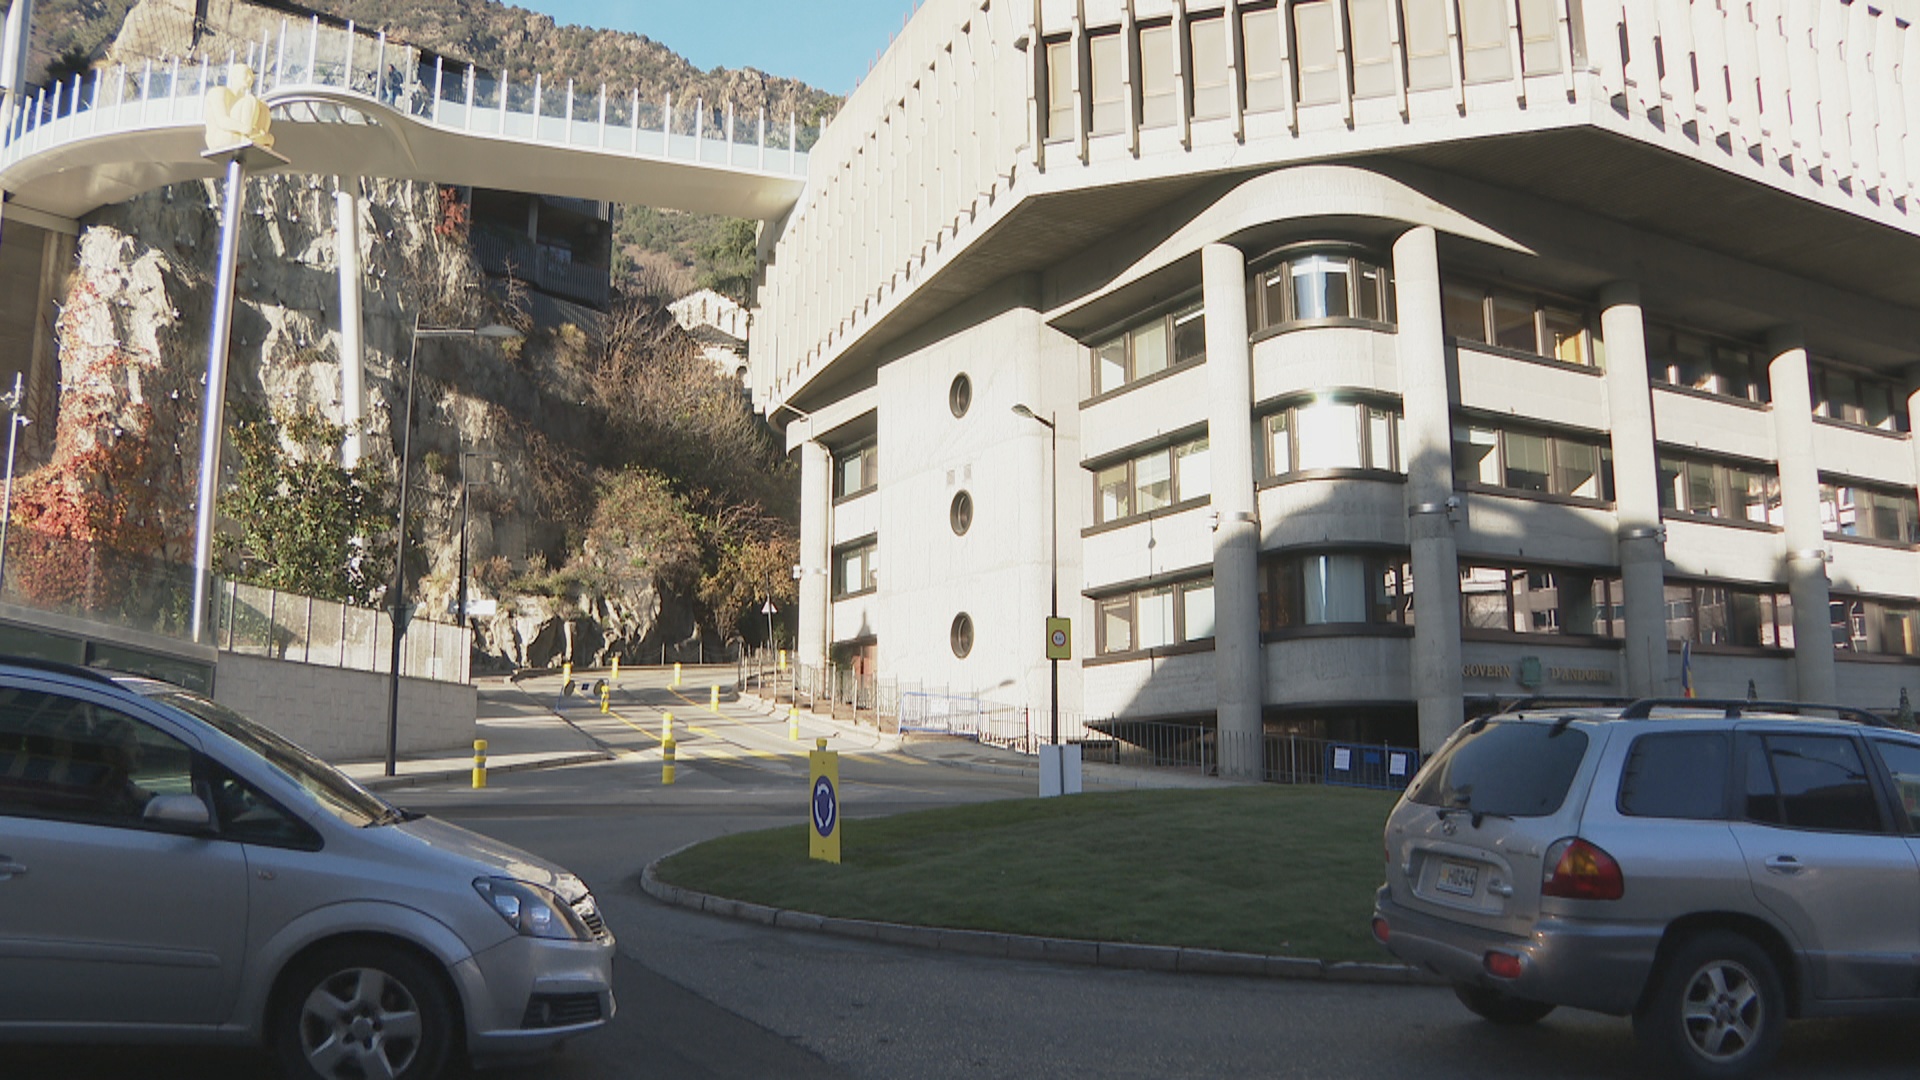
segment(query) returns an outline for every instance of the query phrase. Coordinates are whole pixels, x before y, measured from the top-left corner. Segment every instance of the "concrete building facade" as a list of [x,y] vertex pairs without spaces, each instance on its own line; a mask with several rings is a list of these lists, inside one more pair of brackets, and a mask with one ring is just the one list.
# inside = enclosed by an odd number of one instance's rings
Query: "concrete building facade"
[[1702,696],[1832,699],[1889,711],[1920,686],[1920,463],[1908,423],[1920,337],[1916,237],[1920,32],[1891,12],[1839,0],[1759,0],[1739,6],[1645,0],[929,0],[819,140],[799,206],[768,230],[749,380],[757,401],[784,429],[803,469],[800,660],[861,667],[912,684],[1044,709],[1049,675],[1042,632],[1054,567],[1076,641],[1061,674],[1062,710],[1079,717],[1196,719],[1217,725],[1224,771],[1257,774],[1262,731],[1434,746],[1487,698],[1528,693],[1678,694],[1686,677]]

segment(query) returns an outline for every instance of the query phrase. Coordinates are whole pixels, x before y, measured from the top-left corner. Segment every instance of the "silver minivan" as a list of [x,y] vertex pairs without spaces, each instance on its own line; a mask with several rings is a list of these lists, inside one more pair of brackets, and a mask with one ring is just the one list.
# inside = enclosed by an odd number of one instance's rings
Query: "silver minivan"
[[614,943],[585,884],[555,864],[457,827],[396,808],[283,738],[213,702],[169,684],[32,661],[0,661],[0,1040],[44,1042],[192,1042],[265,1044],[290,1078],[433,1077],[457,1057],[481,1062],[530,1056],[605,1023],[614,1012],[611,978]]
[[1562,1005],[1633,1017],[1635,1035],[1692,1075],[1748,1076],[1775,1055],[1788,1018],[1920,1011],[1920,739],[1857,710],[1786,703],[1649,700],[1614,707],[1529,705],[1467,724],[1424,766],[1390,816],[1385,831],[1387,878],[1376,899],[1373,934],[1392,954],[1447,978],[1466,1007],[1498,1024],[1531,1024]]

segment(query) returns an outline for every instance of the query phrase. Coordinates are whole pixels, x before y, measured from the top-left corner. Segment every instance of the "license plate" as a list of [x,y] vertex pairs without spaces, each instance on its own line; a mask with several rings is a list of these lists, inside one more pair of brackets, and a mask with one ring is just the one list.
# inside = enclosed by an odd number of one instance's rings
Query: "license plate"
[[1471,864],[1449,860],[1441,862],[1434,886],[1438,891],[1469,897],[1475,894],[1477,885],[1478,867]]

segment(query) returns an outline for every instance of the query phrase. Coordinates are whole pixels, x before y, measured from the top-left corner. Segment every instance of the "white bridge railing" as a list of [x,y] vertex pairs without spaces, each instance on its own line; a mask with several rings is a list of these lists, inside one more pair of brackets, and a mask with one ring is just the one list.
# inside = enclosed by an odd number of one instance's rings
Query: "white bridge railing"
[[137,68],[119,65],[44,88],[13,103],[0,130],[0,169],[32,155],[100,134],[201,124],[206,90],[225,81],[228,62],[245,61],[256,73],[256,92],[288,122],[356,119],[339,113],[286,112],[301,90],[321,89],[361,96],[443,129],[655,159],[679,160],[745,171],[803,176],[818,127],[802,127],[794,114],[770,125],[764,108],[749,115],[699,100],[642,100],[637,90],[610,93],[606,84],[584,93],[575,85],[515,84],[467,65],[449,66],[440,57],[425,66],[415,48],[347,28],[322,27],[317,18],[303,24],[283,19],[277,37],[265,37],[221,61],[209,56],[150,61]]

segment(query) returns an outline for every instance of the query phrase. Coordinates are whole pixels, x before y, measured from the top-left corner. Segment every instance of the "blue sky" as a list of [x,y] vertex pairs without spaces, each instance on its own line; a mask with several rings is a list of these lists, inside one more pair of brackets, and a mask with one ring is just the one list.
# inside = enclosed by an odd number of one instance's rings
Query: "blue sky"
[[641,33],[671,48],[702,69],[753,67],[774,75],[798,78],[817,88],[841,95],[851,91],[902,25],[904,16],[916,6],[914,0],[581,0],[507,0],[514,4],[552,16],[556,22]]

